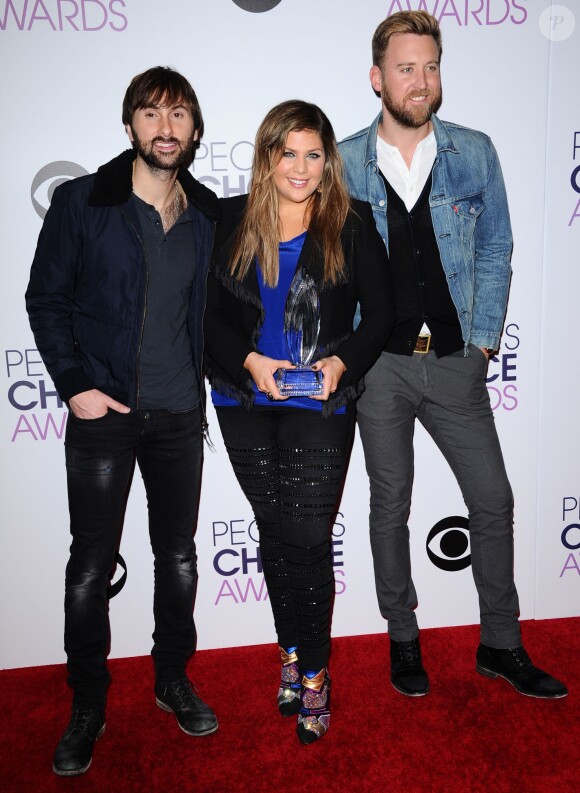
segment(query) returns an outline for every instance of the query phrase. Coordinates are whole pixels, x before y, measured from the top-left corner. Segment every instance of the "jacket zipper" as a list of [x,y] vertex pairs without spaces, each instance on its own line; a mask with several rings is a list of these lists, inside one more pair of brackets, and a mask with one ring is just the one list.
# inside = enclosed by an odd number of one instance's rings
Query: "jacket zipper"
[[[200,378],[200,407],[202,423],[202,431],[203,437],[208,446],[211,451],[216,452],[215,447],[211,439],[209,432],[209,424],[207,418],[203,396],[204,388],[203,361],[203,353],[205,345],[204,325],[202,316],[201,329],[201,345],[202,355],[200,363],[200,371],[197,373]],[[205,279],[205,289],[204,312],[206,307],[207,299],[207,282],[209,274],[209,268],[211,265],[211,258],[214,253],[210,253],[210,264],[206,270]],[[215,240],[217,224],[215,220],[213,222],[213,231],[210,250],[213,251]]]
[[143,241],[137,229],[131,220],[121,207],[119,210],[128,224],[133,230],[142,248],[145,265],[145,276],[144,299],[143,310],[138,344],[136,364],[136,381],[135,404],[135,409],[139,410],[140,384],[140,356],[142,348],[142,344],[147,307],[147,299],[149,279],[149,270],[146,251]]

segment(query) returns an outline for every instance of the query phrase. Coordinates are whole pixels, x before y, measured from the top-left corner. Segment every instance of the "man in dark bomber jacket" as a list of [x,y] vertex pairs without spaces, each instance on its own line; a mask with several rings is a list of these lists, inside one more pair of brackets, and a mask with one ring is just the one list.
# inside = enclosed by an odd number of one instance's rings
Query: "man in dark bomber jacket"
[[196,94],[185,78],[167,67],[156,67],[134,77],[123,102],[123,122],[133,147],[90,175],[64,184],[56,190],[40,235],[26,295],[27,309],[38,348],[59,393],[69,407],[65,446],[72,542],[65,583],[65,645],[69,683],[73,691],[72,718],[54,754],[53,771],[68,776],[84,773],[91,763],[94,744],[105,728],[105,706],[109,675],[106,667],[109,639],[107,592],[134,462],[138,463],[147,492],[150,539],[155,559],[154,634],[155,695],[159,708],[174,713],[183,732],[203,736],[218,729],[217,718],[190,685],[184,669],[196,643],[193,608],[197,577],[194,532],[197,516],[202,460],[204,387],[201,369],[206,278],[219,209],[216,196],[195,180],[187,170],[204,129]]

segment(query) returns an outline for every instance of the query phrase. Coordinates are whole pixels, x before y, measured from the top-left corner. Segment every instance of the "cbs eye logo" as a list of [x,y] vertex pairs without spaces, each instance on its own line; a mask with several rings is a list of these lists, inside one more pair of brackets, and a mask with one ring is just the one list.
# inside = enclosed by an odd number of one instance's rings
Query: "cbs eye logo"
[[435,566],[442,570],[450,572],[458,571],[468,568],[471,564],[471,557],[469,539],[469,522],[467,518],[458,516],[452,516],[443,519],[433,526],[426,539],[426,549],[428,557]]
[[275,7],[282,1],[280,0],[233,0],[234,3],[243,10],[254,13],[260,13],[272,10]]
[[[88,174],[88,171],[81,166],[73,162],[67,161],[56,161],[46,165],[38,171],[33,180],[31,187],[31,199],[35,210],[42,220],[44,219],[56,188],[61,184],[71,179]],[[38,190],[40,194],[38,198],[35,195]],[[42,191],[38,189],[43,186]]]

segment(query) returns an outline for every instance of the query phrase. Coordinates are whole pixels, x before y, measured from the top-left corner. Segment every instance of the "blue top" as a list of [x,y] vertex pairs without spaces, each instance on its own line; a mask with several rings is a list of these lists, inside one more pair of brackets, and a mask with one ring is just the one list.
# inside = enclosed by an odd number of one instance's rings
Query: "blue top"
[[[261,269],[257,267],[257,277],[265,316],[258,341],[260,352],[266,356],[278,360],[290,360],[284,332],[284,315],[287,298],[306,236],[306,231],[293,239],[279,243],[279,273],[277,286],[273,288],[266,285],[263,279]],[[263,392],[259,391],[254,382],[255,405],[271,407],[280,406],[322,411],[322,401],[312,399],[308,397],[295,397],[280,401],[271,402]],[[236,406],[240,404],[237,400],[219,393],[213,388],[211,392],[213,405],[217,407]],[[346,408],[344,406],[336,411],[337,414],[344,413]]]

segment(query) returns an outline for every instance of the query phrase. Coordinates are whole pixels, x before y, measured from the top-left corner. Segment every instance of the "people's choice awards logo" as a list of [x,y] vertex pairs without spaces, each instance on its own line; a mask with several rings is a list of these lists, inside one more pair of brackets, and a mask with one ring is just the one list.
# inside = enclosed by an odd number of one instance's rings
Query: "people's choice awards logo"
[[[41,219],[44,219],[56,188],[61,184],[71,179],[79,177],[88,174],[88,171],[81,166],[73,162],[67,161],[56,161],[46,165],[38,171],[33,180],[31,187],[31,198],[34,208]],[[42,190],[39,189],[43,186]]]
[[7,381],[7,397],[11,406],[18,414],[11,437],[11,442],[30,440],[34,441],[61,440],[65,429],[68,413],[48,374],[37,349],[33,348],[24,349],[15,347],[4,351],[4,364]]
[[575,16],[571,9],[563,5],[550,5],[541,14],[539,20],[539,27],[542,34],[551,41],[556,42],[560,42],[569,38],[573,33],[575,29]]
[[580,575],[580,497],[574,496],[565,496],[562,501],[562,522],[566,524],[561,531],[560,539],[562,544],[565,549],[566,557],[564,564],[560,573],[560,579],[566,574],[571,575]]
[[502,343],[502,350],[489,358],[486,382],[492,410],[500,409],[510,412],[516,409],[519,402],[517,381],[518,375],[517,360],[518,356],[517,351],[520,345],[520,327],[515,323],[511,323],[506,326]]
[[236,195],[248,193],[254,146],[250,141],[244,140],[232,142],[215,140],[201,143],[192,166],[193,173],[196,178],[222,197],[226,198]]
[[[213,568],[217,575],[215,595],[213,602],[214,606],[230,603],[239,604],[268,601],[268,594],[263,572],[259,543],[259,533],[255,520],[237,519],[229,519],[212,521],[212,538],[214,550]],[[335,517],[332,529],[331,549],[335,579],[335,594],[340,596],[346,589],[346,585],[343,554],[346,525],[340,522],[345,517],[339,512]]]
[[276,7],[282,0],[233,0],[234,4],[244,10],[253,13],[261,13],[269,11]]
[[426,540],[426,549],[429,559],[435,566],[444,571],[453,572],[463,570],[469,567],[471,563],[471,557],[469,541],[469,522],[467,518],[459,516],[450,516],[439,521],[430,531]]
[[438,22],[447,24],[454,22],[460,27],[475,26],[496,26],[504,24],[520,25],[527,21],[528,11],[526,7],[528,0],[390,0],[387,10],[386,16],[402,11],[426,11],[436,18]]
[[[570,178],[570,183],[573,190],[578,194],[580,193],[580,165],[574,165]],[[573,145],[572,147],[573,157],[574,164],[579,157],[580,159],[580,131],[574,131],[573,136]],[[568,225],[569,228],[580,216],[580,197],[578,199]]]
[[111,30],[115,32],[122,32],[128,27],[128,20],[124,13],[126,6],[125,0],[34,0],[0,0],[0,31],[10,30],[29,31],[36,29],[57,32],[67,31],[86,32],[95,32],[103,30]]

